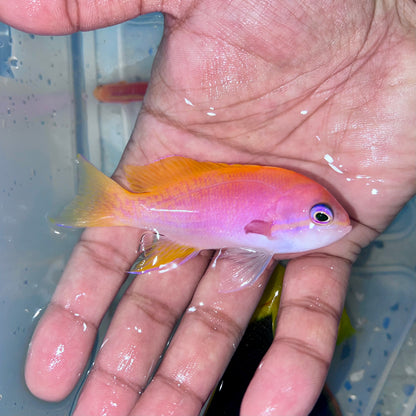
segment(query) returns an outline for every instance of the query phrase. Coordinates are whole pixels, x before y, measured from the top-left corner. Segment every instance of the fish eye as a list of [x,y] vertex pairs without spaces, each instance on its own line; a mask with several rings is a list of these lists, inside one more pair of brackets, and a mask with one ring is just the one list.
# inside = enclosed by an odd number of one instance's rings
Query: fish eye
[[324,204],[317,204],[312,207],[310,211],[310,217],[312,221],[316,224],[320,225],[327,224],[331,223],[334,217],[331,209],[328,205]]

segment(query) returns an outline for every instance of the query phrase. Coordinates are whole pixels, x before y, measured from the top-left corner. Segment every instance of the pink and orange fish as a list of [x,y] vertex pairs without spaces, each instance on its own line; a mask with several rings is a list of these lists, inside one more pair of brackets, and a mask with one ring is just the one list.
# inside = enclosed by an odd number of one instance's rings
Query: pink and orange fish
[[206,249],[220,249],[223,256],[228,256],[236,265],[228,283],[224,285],[225,291],[234,290],[253,283],[266,267],[274,254],[281,255],[308,251],[328,245],[340,239],[351,230],[348,214],[332,195],[323,187],[314,181],[296,172],[276,167],[202,162],[183,157],[173,156],[145,166],[126,166],[125,171],[130,190],[126,190],[79,156],[80,184],[78,194],[55,221],[58,225],[80,227],[130,226],[153,233],[152,243],[144,258],[138,261],[131,272],[142,273],[152,270],[165,271],[175,267]]

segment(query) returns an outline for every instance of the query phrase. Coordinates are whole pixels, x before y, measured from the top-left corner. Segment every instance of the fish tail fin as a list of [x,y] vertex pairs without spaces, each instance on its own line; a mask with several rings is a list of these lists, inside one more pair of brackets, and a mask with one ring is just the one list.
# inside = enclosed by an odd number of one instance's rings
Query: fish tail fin
[[94,227],[119,226],[128,225],[127,221],[132,214],[131,193],[123,188],[96,168],[81,156],[77,156],[79,179],[78,193],[72,202],[68,204],[57,218],[51,218],[51,221],[60,226],[75,227]]

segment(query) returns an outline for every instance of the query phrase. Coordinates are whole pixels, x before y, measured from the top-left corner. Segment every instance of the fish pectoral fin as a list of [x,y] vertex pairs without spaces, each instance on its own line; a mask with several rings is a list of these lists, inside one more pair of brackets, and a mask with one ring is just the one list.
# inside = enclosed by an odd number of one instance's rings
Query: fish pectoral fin
[[269,263],[272,259],[272,254],[263,252],[240,248],[229,248],[225,249],[221,249],[212,262],[211,267],[216,268],[219,262],[225,261],[229,262],[226,267],[219,283],[220,288],[220,292],[226,293],[235,291],[254,284],[255,282],[264,271]]
[[140,256],[129,272],[135,274],[142,274],[151,271],[165,272],[174,269],[191,258],[197,255],[199,251],[193,247],[189,247],[178,244],[164,237],[157,234],[151,233],[153,236],[153,240],[148,248],[145,248],[143,242],[143,238],[149,234],[145,234],[142,236]]
[[269,238],[271,237],[271,233],[273,224],[272,222],[262,220],[258,220],[256,219],[247,224],[244,228],[246,234],[252,233],[257,234],[263,235]]

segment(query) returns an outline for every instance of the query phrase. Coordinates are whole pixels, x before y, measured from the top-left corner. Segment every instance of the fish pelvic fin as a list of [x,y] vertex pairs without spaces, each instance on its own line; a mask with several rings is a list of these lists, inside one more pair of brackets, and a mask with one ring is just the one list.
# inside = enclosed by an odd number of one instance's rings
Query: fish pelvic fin
[[216,268],[219,261],[227,261],[229,265],[227,269],[227,273],[223,275],[219,283],[219,291],[223,293],[233,292],[249,286],[253,285],[264,271],[272,259],[272,254],[243,248],[226,248],[220,250],[212,262],[210,267]]
[[[172,241],[163,236],[150,232],[145,232],[142,237],[140,245],[140,256],[129,272],[133,274],[141,274],[152,271],[166,272],[177,267],[198,254],[199,250],[192,247],[183,246]],[[151,241],[145,241],[146,239]]]
[[125,174],[130,186],[131,191],[140,193],[147,192],[154,192],[161,185],[167,186],[172,183],[175,183],[179,180],[188,177],[192,177],[199,174],[229,167],[229,165],[223,163],[205,162],[196,161],[190,158],[176,156],[172,156],[160,160],[145,166],[128,166],[124,168]]
[[75,227],[83,228],[88,227],[123,226],[129,225],[128,219],[132,214],[132,202],[131,193],[126,190],[91,164],[79,154],[77,158],[78,168],[78,175],[79,179],[78,192],[73,201],[67,205],[61,213],[55,218],[51,218],[51,221],[60,226]]

